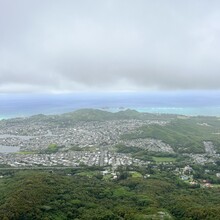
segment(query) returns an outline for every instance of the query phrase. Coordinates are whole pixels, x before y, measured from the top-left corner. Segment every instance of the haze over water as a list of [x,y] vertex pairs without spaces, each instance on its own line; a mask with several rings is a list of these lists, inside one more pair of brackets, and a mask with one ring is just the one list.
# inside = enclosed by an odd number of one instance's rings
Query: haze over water
[[0,118],[3,119],[15,117],[24,117],[39,114],[59,114],[85,108],[95,108],[113,112],[128,109],[134,109],[140,112],[163,113],[190,115],[201,115],[220,116],[220,92],[191,92],[124,92],[88,93],[84,92],[82,93],[60,94],[4,94],[0,95]]

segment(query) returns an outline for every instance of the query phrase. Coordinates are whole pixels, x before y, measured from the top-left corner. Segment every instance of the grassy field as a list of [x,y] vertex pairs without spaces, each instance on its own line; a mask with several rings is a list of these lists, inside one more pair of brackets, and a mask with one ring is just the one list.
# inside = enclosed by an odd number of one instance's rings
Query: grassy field
[[33,154],[37,152],[29,151],[20,151],[16,153],[19,154],[24,155]]
[[175,162],[176,160],[176,158],[168,157],[153,157],[153,159],[156,163],[167,162]]
[[141,173],[135,171],[131,171],[130,173],[133,178],[142,178],[143,177]]

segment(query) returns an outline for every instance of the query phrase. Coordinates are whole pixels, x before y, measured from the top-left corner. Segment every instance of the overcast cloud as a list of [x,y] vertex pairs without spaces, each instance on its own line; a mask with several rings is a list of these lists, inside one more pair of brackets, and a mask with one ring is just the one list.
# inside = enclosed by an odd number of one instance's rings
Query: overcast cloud
[[146,90],[220,89],[220,1],[187,0],[183,1],[169,0],[81,0],[0,0],[0,92],[63,92],[67,91],[116,90],[129,91]]

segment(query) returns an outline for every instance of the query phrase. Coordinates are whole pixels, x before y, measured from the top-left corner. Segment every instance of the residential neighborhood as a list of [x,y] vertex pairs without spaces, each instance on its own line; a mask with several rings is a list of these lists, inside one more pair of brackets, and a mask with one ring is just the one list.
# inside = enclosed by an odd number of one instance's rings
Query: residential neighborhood
[[198,175],[199,170],[194,169],[194,165],[205,167],[207,163],[215,165],[220,159],[220,155],[214,143],[210,140],[204,140],[201,144],[201,148],[198,153],[179,153],[175,145],[168,144],[165,137],[164,140],[156,138],[152,135],[148,137],[148,133],[143,135],[143,129],[154,127],[164,129],[171,124],[170,120],[146,119],[132,119],[102,120],[79,120],[71,121],[64,118],[60,119],[56,116],[46,116],[41,115],[25,118],[18,118],[0,121],[0,167],[23,169],[29,168],[66,167],[79,168],[83,166],[94,167],[105,167],[103,174],[111,172],[121,166],[129,166],[144,167],[150,171],[144,178],[152,172],[160,172],[165,170],[177,176],[182,180],[193,186],[200,185],[204,187],[211,187],[210,181],[207,179],[207,175],[212,176],[215,182],[220,182],[220,171],[217,166],[203,169],[202,177]]

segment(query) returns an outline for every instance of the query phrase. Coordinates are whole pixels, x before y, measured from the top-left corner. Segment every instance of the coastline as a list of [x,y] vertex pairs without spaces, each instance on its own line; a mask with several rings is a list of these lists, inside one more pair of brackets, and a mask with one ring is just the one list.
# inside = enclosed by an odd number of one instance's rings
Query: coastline
[[220,91],[216,92],[195,91],[187,92],[181,91],[183,92],[146,92],[104,93],[87,93],[55,94],[10,94],[0,95],[1,108],[0,109],[0,120],[18,117],[27,117],[38,114],[55,115],[74,111],[80,109],[90,108],[113,112],[122,111],[128,109],[136,110],[139,112],[146,112],[158,114],[176,114],[190,116],[220,116]]
[[[94,109],[98,109],[104,111],[112,112],[113,113],[121,111],[124,111],[128,109],[135,110],[141,113],[165,114],[185,115],[186,116],[207,116],[220,117],[220,107],[132,107],[128,106],[130,107],[99,107],[95,108],[93,107],[89,107],[87,108]],[[62,110],[62,108],[56,108],[58,109],[53,108],[51,112],[50,109],[41,109],[43,110],[36,112],[35,110],[34,112],[28,111],[21,113],[20,114],[15,112],[13,114],[5,116],[0,116],[0,120],[6,119],[19,118],[30,117],[38,114],[51,115],[59,115],[65,113],[73,112],[80,109],[84,109],[82,108],[76,108],[72,109],[70,108],[66,109],[65,106]]]

